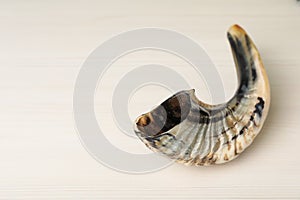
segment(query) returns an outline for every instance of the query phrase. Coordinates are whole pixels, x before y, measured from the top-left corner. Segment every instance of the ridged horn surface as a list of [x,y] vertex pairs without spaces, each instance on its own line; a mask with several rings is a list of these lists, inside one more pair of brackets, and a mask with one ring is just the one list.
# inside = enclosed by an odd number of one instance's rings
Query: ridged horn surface
[[260,131],[267,116],[270,104],[270,91],[268,78],[257,49],[253,42],[244,30],[239,25],[233,25],[228,32],[228,37],[235,62],[238,79],[238,87],[234,96],[227,103],[216,105],[209,105],[198,100],[194,93],[194,89],[185,91],[180,91],[169,98],[153,110],[137,118],[135,126],[135,131],[138,136],[148,147],[154,151],[159,152],[179,162],[191,165],[208,165],[225,163],[235,158],[247,148],[253,141]]

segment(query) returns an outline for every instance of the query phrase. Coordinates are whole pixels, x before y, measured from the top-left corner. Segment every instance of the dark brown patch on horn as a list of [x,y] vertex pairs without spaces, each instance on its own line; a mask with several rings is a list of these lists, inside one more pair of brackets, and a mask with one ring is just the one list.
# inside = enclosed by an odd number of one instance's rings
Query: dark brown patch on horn
[[185,119],[188,115],[190,111],[191,107],[190,92],[188,91],[182,91],[172,96],[161,104],[161,105],[157,107],[152,111],[139,117],[136,124],[138,129],[146,136],[154,136],[167,131],[171,129],[177,125]]

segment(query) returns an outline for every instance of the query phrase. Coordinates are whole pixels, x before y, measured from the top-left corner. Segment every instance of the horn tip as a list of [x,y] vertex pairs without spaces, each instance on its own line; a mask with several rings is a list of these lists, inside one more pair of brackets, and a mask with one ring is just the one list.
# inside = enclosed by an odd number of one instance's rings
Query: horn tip
[[231,35],[238,33],[244,33],[245,34],[246,33],[244,29],[240,26],[237,24],[232,25],[229,29],[228,32],[228,33],[233,34]]

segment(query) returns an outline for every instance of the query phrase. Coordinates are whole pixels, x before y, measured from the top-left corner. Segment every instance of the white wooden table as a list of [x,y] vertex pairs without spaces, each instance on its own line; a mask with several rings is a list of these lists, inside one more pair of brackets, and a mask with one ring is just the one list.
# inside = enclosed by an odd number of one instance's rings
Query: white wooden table
[[[222,199],[238,199],[242,198],[255,199],[300,199],[300,132],[300,94],[300,4],[293,0],[211,1],[141,1],[137,0],[125,1],[69,1],[0,1],[0,160],[0,199]],[[129,30],[144,27],[159,27],[177,31],[191,38],[203,46],[215,64],[223,81],[227,100],[234,93],[236,86],[236,77],[231,54],[225,33],[229,26],[236,23],[242,25],[251,35],[259,48],[270,79],[272,92],[272,104],[268,119],[263,130],[251,147],[236,160],[225,165],[214,167],[187,167],[176,164],[154,173],[135,175],[117,172],[100,164],[83,148],[77,135],[73,118],[72,100],[75,81],[82,64],[92,50],[114,35]],[[152,62],[170,65],[187,77],[192,72],[188,65],[182,63],[177,57],[155,52],[129,54],[112,65],[110,79],[103,86],[108,95],[117,79],[133,66]],[[96,113],[107,125],[106,129],[112,133],[106,136],[118,147],[131,152],[148,151],[140,141],[128,137],[118,131],[111,118],[109,101],[96,95]],[[154,97],[147,101],[141,101],[136,97],[137,104],[130,103],[129,111],[132,118],[164,99],[170,94],[166,90],[149,87],[147,91],[140,91],[139,96]],[[207,91],[200,91],[204,82],[193,77],[188,81],[196,87],[198,97],[209,102]]]

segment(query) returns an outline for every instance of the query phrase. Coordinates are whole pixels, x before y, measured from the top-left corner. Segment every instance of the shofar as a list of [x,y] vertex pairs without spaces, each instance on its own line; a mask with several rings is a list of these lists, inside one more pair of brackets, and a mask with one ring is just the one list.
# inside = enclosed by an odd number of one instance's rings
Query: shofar
[[270,89],[267,75],[257,49],[252,41],[245,31],[239,25],[233,25],[228,32],[228,36],[236,66],[239,84],[238,88],[235,94],[228,102],[218,105],[209,105],[198,100],[193,90],[182,91],[177,93],[165,101],[155,109],[137,118],[136,123],[135,131],[138,136],[150,149],[163,154],[179,162],[191,165],[208,165],[225,163],[235,158],[249,146],[260,131],[267,116],[270,104]]

